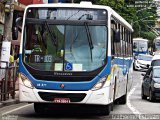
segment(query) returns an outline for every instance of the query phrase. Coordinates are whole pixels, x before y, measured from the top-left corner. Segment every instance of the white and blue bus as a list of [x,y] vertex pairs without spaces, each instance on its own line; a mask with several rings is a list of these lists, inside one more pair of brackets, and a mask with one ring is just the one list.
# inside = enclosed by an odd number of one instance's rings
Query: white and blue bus
[[155,38],[153,42],[153,52],[159,52],[160,50],[160,36],[159,36]]
[[19,80],[20,102],[29,102],[34,103],[35,112],[42,113],[48,107],[56,105],[85,105],[98,106],[102,113],[109,114],[113,103],[117,101],[122,104],[126,104],[126,99],[127,91],[131,88],[133,62],[132,43],[131,34],[133,30],[130,24],[111,8],[107,6],[93,5],[89,2],[82,2],[79,4],[48,4],[30,5],[26,7],[24,14],[22,29],[22,33],[20,49],[19,64]]
[[148,54],[148,42],[150,42],[146,39],[140,38],[133,38],[133,55],[136,56],[139,54]]

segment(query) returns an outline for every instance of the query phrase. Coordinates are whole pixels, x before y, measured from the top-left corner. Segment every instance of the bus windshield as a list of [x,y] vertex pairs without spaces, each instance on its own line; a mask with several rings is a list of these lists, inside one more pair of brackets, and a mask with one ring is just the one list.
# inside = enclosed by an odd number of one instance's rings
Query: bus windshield
[[156,39],[155,42],[155,50],[160,50],[160,39]]
[[105,64],[106,60],[107,52],[107,12],[104,10],[78,9],[56,8],[58,9],[52,8],[47,9],[41,8],[31,8],[27,10],[27,14],[25,22],[23,44],[24,42],[23,62],[27,65],[34,69],[37,69],[41,71],[92,71],[97,69],[101,67]]
[[[159,78],[160,78],[160,73],[159,75],[160,69],[160,68],[153,68],[153,78]],[[159,80],[160,79],[158,79],[158,80]]]
[[136,52],[146,52],[148,48],[148,42],[142,41],[134,41],[133,44],[133,51]]

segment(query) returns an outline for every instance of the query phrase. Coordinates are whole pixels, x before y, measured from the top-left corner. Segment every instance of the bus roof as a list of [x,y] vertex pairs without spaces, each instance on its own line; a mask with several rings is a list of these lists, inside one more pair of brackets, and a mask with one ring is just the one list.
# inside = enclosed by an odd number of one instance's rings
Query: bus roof
[[148,41],[148,39],[138,38],[133,38],[133,41]]
[[90,2],[80,2],[80,4],[74,3],[59,3],[45,4],[35,4],[29,5],[25,8],[28,9],[30,7],[47,7],[45,8],[52,7],[63,7],[70,8],[68,7],[75,8],[88,8],[101,9],[105,9],[115,17],[120,21],[121,21],[121,23],[125,25],[133,32],[133,29],[131,25],[123,18],[110,7],[109,6],[99,5],[92,5],[92,3]]
[[160,40],[160,36],[156,37],[153,41],[155,44],[155,42],[159,42]]
[[159,36],[154,39],[160,39],[160,36]]

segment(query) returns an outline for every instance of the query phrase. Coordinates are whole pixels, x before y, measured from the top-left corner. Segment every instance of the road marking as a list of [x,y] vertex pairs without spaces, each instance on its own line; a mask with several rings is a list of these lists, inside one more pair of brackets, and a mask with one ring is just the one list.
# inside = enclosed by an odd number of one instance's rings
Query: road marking
[[130,99],[131,96],[134,92],[138,86],[138,82],[131,90],[128,95],[127,98],[127,105],[129,108],[133,113],[134,114],[139,116],[137,117],[141,116],[142,113],[141,113],[131,104]]
[[6,115],[10,113],[21,109],[32,105],[34,104],[28,104],[23,106],[22,106],[9,111],[8,111],[4,113],[2,113],[2,116]]

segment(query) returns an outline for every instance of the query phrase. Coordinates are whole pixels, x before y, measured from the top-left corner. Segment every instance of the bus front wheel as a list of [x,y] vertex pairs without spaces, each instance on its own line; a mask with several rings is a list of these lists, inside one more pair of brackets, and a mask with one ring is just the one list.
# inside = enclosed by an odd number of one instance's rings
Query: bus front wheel
[[127,94],[124,95],[118,99],[119,104],[126,104],[127,100]]
[[108,105],[100,106],[100,114],[103,115],[109,115],[111,110],[111,105],[110,104]]
[[44,113],[44,104],[42,103],[34,103],[34,107],[35,113],[41,114]]

